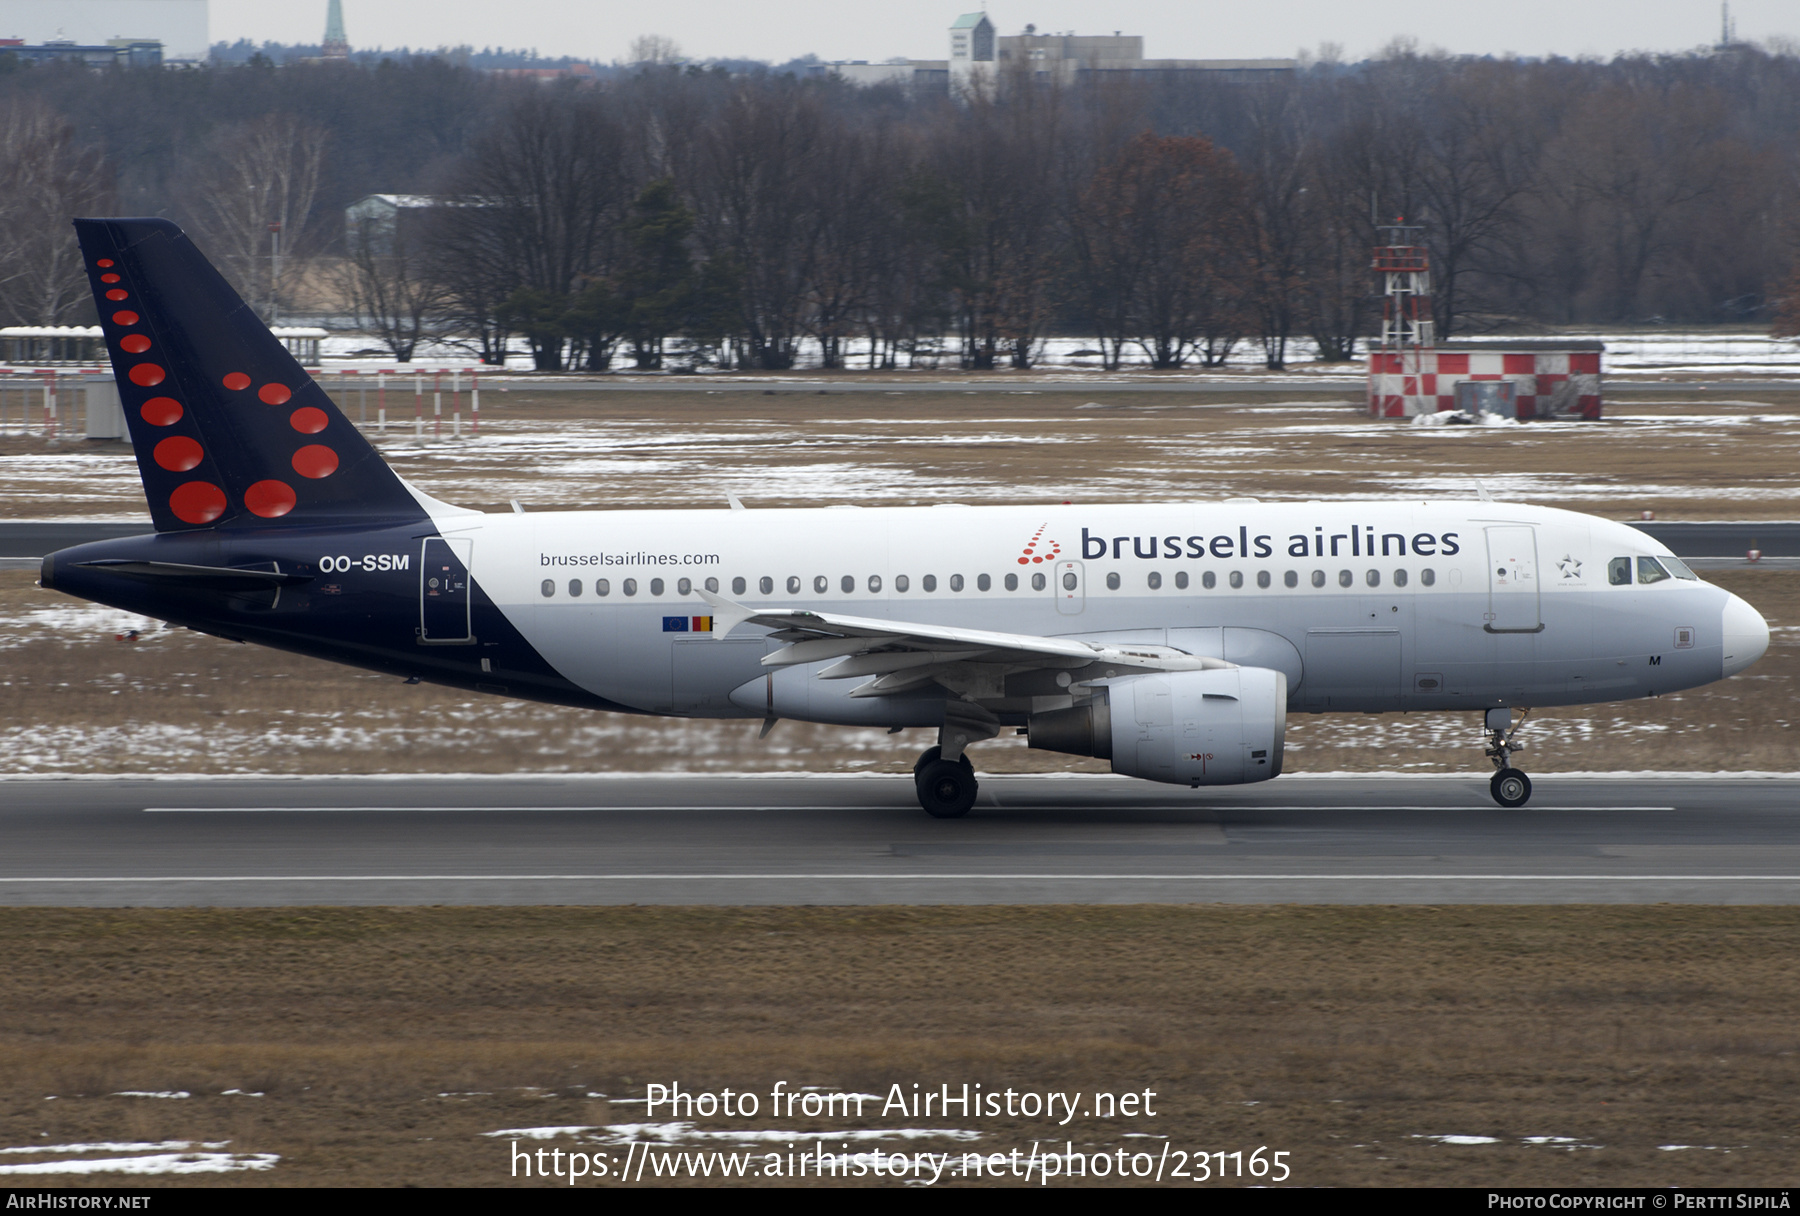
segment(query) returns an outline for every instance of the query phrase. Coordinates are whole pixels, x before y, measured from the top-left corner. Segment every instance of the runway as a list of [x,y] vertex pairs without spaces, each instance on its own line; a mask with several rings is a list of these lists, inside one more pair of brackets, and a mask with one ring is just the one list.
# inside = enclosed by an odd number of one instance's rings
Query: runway
[[1533,803],[1516,812],[1494,806],[1481,779],[1287,778],[1260,786],[1192,791],[1111,777],[988,777],[968,819],[936,822],[921,813],[905,777],[682,777],[9,780],[0,785],[0,904],[82,906],[669,904],[1381,903],[1800,903],[1800,778],[1538,778]]

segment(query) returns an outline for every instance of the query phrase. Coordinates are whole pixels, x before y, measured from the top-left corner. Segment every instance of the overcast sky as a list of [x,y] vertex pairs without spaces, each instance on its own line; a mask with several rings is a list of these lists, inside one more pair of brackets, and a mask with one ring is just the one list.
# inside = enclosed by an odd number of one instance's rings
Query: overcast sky
[[[1719,37],[1720,13],[1716,0],[1256,0],[1108,0],[996,0],[989,14],[1002,34],[1017,34],[1028,21],[1044,32],[1142,34],[1150,58],[1286,57],[1335,42],[1348,60],[1365,58],[1398,36],[1416,39],[1422,49],[1441,48],[1454,53],[1609,57],[1619,51],[1680,51],[1712,43]],[[810,52],[827,59],[943,58],[948,24],[964,9],[952,3],[833,0],[508,0],[343,0],[348,38],[353,47],[457,45],[535,48],[542,54],[611,60],[624,57],[633,38],[647,33],[673,38],[690,58],[743,57],[781,62]],[[266,0],[211,0],[211,38],[315,44],[322,36],[328,0],[271,4]],[[1800,38],[1800,7],[1791,0],[1734,0],[1731,6],[1740,39]]]

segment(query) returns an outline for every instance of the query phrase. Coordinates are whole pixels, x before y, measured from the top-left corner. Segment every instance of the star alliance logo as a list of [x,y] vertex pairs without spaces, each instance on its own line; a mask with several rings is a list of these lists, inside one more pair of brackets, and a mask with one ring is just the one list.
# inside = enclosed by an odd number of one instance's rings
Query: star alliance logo
[[1567,555],[1557,563],[1564,579],[1581,579],[1582,562],[1571,555]]

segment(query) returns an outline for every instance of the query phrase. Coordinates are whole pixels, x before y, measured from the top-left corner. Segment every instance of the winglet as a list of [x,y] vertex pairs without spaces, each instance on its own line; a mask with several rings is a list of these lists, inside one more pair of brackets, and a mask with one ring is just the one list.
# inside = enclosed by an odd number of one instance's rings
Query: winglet
[[712,635],[715,640],[722,640],[738,625],[756,615],[756,610],[740,605],[717,594],[702,589],[697,593],[714,609]]
[[727,497],[729,509],[735,512],[748,510],[737,496],[733,493],[727,492]]

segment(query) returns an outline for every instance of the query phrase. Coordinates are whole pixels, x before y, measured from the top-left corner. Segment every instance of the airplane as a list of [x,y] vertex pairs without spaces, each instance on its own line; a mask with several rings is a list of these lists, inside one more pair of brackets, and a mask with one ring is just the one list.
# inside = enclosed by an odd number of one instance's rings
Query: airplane
[[215,635],[464,690],[606,711],[678,717],[810,722],[938,731],[913,770],[920,805],[935,818],[964,816],[979,788],[968,748],[1014,728],[1035,748],[1108,760],[1114,773],[1199,788],[1265,781],[1281,775],[1288,713],[1470,712],[1480,721],[1498,804],[1524,806],[1532,782],[1514,763],[1523,709],[1628,700],[1704,685],[1744,670],[1768,649],[1768,624],[1745,600],[1700,580],[1664,545],[1628,525],[1570,511],[1486,500],[1262,503],[1254,499],[1155,504],[747,510],[733,497],[721,509],[484,513],[443,503],[400,478],[175,224],[154,217],[75,220],[155,529],[153,534],[68,547],[43,559],[41,586]]

